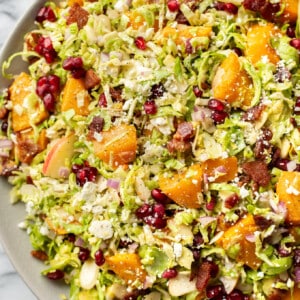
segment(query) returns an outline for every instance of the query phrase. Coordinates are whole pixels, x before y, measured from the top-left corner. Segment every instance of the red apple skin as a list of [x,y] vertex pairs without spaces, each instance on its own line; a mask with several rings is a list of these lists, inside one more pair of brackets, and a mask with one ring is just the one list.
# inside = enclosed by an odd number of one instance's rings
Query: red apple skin
[[61,178],[60,173],[60,168],[65,167],[66,167],[65,163],[72,158],[72,157],[74,153],[74,144],[76,140],[76,139],[75,135],[71,134],[72,135],[65,136],[59,139],[52,147],[46,156],[42,170],[43,175],[46,176],[53,178],[57,178],[55,179]]

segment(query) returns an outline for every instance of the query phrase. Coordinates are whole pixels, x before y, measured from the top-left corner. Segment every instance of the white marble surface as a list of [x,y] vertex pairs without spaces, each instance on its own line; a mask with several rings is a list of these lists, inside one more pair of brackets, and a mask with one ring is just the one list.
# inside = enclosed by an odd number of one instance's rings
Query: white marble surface
[[[11,300],[35,300],[37,299],[30,290],[25,284],[15,270],[4,251],[2,246],[0,244],[0,299]],[[16,23],[29,6],[36,1],[44,2],[40,0],[0,0],[0,47],[1,47],[13,29]]]

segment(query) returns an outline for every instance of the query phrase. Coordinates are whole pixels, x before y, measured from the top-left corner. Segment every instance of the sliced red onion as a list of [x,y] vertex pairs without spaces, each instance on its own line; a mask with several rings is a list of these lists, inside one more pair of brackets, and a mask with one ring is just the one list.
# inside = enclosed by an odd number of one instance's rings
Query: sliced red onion
[[70,172],[70,171],[69,169],[65,167],[61,167],[59,170],[59,176],[62,178],[67,178],[69,176]]
[[77,238],[74,244],[75,246],[79,247],[83,247],[84,245],[84,240],[83,239],[79,237],[80,238]]
[[287,208],[285,203],[281,201],[278,203],[278,212],[281,216],[282,215],[285,219],[287,215]]
[[11,140],[7,139],[0,139],[0,149],[9,149],[9,150],[13,148],[13,142]]
[[217,166],[219,167],[215,168],[215,173],[222,173],[222,174],[226,173],[227,170],[226,170],[225,166]]
[[118,190],[120,185],[120,181],[118,180],[112,179],[108,179],[107,182],[107,186],[116,190]]
[[296,283],[300,283],[300,267],[295,267],[294,271],[295,275],[295,281]]
[[247,234],[245,237],[247,241],[252,242],[250,243],[255,243],[255,235],[253,234]]
[[205,217],[200,217],[199,220],[201,225],[205,227],[206,226],[217,220],[217,218],[216,217],[204,216]]

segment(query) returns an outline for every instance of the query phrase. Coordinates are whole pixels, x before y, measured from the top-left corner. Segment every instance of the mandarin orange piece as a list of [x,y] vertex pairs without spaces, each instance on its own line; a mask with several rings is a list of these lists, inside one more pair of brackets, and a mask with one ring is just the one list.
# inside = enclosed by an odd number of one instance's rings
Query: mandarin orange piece
[[89,112],[88,106],[90,102],[90,97],[87,90],[85,89],[84,80],[82,79],[76,79],[72,77],[69,77],[64,88],[62,92],[62,98],[61,109],[63,112],[72,109],[74,110],[76,115],[88,116]]
[[171,178],[160,176],[159,181],[159,186],[163,193],[167,195],[171,199],[179,205],[188,208],[199,208],[201,203],[200,204],[199,195],[202,191],[202,175],[203,171],[200,165],[192,165],[185,171],[181,173],[176,174]]
[[93,139],[94,147],[94,151],[96,156],[112,167],[115,168],[121,165],[125,165],[130,163],[134,160],[136,156],[137,144],[137,135],[135,127],[133,125],[121,124],[122,125],[112,127],[107,131],[101,132],[99,140]]

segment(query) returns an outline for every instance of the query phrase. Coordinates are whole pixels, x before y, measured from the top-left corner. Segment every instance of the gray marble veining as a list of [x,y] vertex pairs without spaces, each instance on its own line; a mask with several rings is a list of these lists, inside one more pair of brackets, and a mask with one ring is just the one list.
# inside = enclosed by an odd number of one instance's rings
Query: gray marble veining
[[[9,260],[1,245],[0,246],[0,299],[15,300],[36,300],[36,298],[30,290],[25,284],[17,273],[12,265]],[[12,31],[20,17],[21,17],[28,7],[30,7],[34,2],[40,0],[0,0],[0,47],[2,47],[9,35]],[[44,1],[40,1],[41,3]]]

